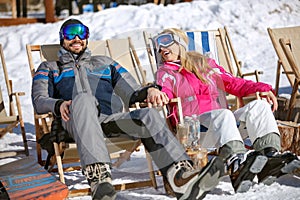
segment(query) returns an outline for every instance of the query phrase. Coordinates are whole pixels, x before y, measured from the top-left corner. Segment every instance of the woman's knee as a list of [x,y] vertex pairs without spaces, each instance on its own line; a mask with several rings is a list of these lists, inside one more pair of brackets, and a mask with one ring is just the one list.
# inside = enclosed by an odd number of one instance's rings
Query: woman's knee
[[221,118],[227,119],[232,118],[234,121],[235,119],[234,115],[232,111],[228,109],[221,109],[219,112],[218,117]]
[[255,100],[249,103],[251,106],[250,113],[251,111],[251,110],[257,112],[258,110],[261,116],[262,114],[263,113],[268,112],[272,113],[270,104],[266,101],[262,100]]

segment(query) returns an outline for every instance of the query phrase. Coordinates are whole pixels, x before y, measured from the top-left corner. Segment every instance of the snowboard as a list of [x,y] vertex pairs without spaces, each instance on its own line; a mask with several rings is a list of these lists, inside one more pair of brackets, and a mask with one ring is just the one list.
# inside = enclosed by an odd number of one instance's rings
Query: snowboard
[[31,156],[15,161],[11,162],[7,164],[0,166],[0,180],[4,188],[2,186],[2,197],[5,196],[5,189],[9,197],[6,199],[17,200],[31,200],[35,199],[48,200],[54,200],[66,199],[68,195],[68,190],[67,186],[59,181],[52,175],[48,172],[41,166],[37,162],[32,156]]

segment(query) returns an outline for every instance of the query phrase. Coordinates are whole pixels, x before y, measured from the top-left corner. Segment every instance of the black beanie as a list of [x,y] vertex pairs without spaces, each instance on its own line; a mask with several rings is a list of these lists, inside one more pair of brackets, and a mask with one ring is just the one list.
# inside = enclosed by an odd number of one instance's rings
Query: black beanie
[[60,29],[59,35],[60,41],[60,45],[62,46],[64,38],[63,33],[63,31],[62,31],[65,26],[72,24],[80,24],[85,25],[80,21],[76,19],[72,18],[67,20],[62,24],[62,25]]

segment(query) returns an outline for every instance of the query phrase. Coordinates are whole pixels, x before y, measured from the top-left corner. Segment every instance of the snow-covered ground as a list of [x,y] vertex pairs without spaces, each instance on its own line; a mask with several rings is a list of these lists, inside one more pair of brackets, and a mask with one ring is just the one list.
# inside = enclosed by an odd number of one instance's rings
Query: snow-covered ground
[[[243,0],[239,1],[229,0],[198,0],[190,3],[184,3],[165,6],[150,4],[139,6],[121,6],[96,13],[87,13],[83,15],[74,16],[90,27],[90,40],[99,40],[111,38],[131,36],[138,53],[142,64],[148,71],[148,79],[152,80],[151,74],[144,46],[142,31],[156,32],[168,27],[177,27],[186,30],[208,30],[220,27],[227,26],[238,57],[243,63],[243,71],[245,72],[257,69],[264,71],[261,80],[274,86],[277,62],[276,55],[267,32],[268,26],[273,28],[300,25],[300,0],[271,0],[267,1],[255,0],[249,1]],[[4,48],[4,53],[9,75],[13,82],[15,91],[24,91],[27,95],[21,98],[26,131],[31,155],[35,155],[35,137],[32,106],[30,96],[31,90],[31,77],[28,65],[25,44],[59,43],[58,34],[62,21],[54,23],[44,24],[40,23],[6,27],[0,27],[0,42]],[[284,176],[271,186],[256,184],[246,193],[234,194],[229,178],[225,177],[216,188],[207,195],[205,199],[223,200],[227,199],[264,200],[300,199],[300,179],[292,176]],[[133,180],[137,178],[145,178],[147,166],[142,152],[135,152],[132,156],[131,161],[124,163],[120,169],[113,169],[114,182],[117,183],[126,180]],[[161,177],[157,177],[159,189],[148,188],[119,192],[118,199],[150,199],[157,200],[174,198],[165,195]],[[0,149],[5,150],[21,148],[21,133],[16,128],[14,133],[5,135],[0,141]],[[67,173],[67,183],[72,184],[76,183],[76,187],[86,187],[86,182],[80,172]],[[290,86],[283,75],[281,84],[281,88]],[[0,165],[19,158],[0,159]],[[2,90],[4,85],[3,73],[1,70],[0,79]],[[92,199],[88,196],[71,198],[72,199]]]

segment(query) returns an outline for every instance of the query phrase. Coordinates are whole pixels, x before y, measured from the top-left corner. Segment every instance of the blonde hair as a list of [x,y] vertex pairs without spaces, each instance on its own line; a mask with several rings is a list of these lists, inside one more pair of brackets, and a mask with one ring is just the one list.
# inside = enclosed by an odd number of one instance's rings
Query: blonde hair
[[[198,52],[194,51],[192,51],[188,52],[183,45],[179,45],[179,50],[180,48],[179,54],[179,58],[181,62],[181,67],[179,70],[180,72],[183,68],[195,74],[198,79],[205,83],[208,83],[207,77],[206,77],[202,74],[207,74],[212,69],[209,65],[207,61],[207,57]],[[184,40],[185,43],[188,44],[188,38],[184,31],[181,30],[176,28],[169,28],[164,30],[160,33],[171,33],[178,36],[179,37]]]

